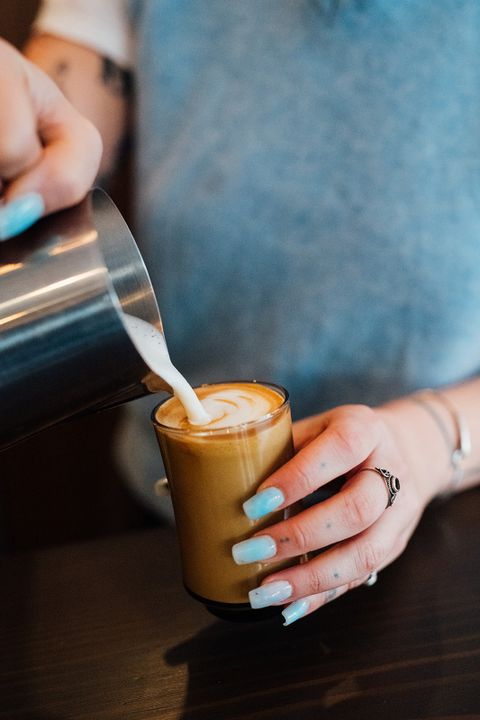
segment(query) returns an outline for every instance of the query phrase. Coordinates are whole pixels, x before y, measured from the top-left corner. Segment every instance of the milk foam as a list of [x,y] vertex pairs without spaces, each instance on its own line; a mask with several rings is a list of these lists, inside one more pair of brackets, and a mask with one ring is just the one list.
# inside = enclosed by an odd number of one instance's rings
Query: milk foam
[[182,406],[190,424],[197,425],[203,425],[209,423],[211,419],[209,412],[202,404],[192,388],[186,380],[171,362],[164,336],[159,330],[149,323],[138,318],[124,313],[123,320],[129,335],[138,352],[150,369],[165,381],[172,389]]
[[[260,384],[252,383],[226,383],[201,387],[196,390],[204,408],[211,418],[210,422],[205,426],[205,430],[226,428],[251,422],[259,419],[269,414],[278,408],[283,402],[283,397],[276,391]],[[188,428],[188,421],[183,408],[177,401],[171,400],[162,405],[157,414],[157,419],[164,424],[173,428],[184,429]]]
[[229,386],[212,392],[205,397],[202,402],[203,406],[212,419],[209,424],[209,428],[219,428],[242,424],[256,420],[270,413],[279,405],[278,401],[272,404],[272,399],[264,394],[258,393],[256,388],[243,384],[239,387]]

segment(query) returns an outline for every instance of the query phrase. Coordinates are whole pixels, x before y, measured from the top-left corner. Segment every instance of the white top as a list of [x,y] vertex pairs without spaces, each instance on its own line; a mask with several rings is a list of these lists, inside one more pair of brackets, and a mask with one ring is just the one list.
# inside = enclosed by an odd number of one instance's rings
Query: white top
[[43,0],[38,14],[32,27],[35,32],[56,35],[96,50],[125,68],[132,64],[133,35],[127,11],[126,0]]

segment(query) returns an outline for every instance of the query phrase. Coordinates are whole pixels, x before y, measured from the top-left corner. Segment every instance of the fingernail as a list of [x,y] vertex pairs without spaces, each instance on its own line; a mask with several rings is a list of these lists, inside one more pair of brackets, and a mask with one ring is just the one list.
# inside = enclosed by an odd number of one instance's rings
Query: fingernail
[[235,544],[232,548],[232,553],[234,561],[238,564],[245,564],[265,560],[272,557],[276,554],[276,544],[273,538],[269,535],[265,535],[251,538]]
[[290,597],[293,591],[292,587],[288,581],[275,581],[261,586],[249,592],[249,598],[250,604],[253,609],[260,609],[272,605],[276,603],[280,603]]
[[43,199],[41,195],[37,193],[31,192],[17,198],[0,207],[0,240],[5,240],[18,234],[25,230],[32,225],[43,215],[45,207]]
[[275,510],[283,503],[285,499],[283,494],[280,489],[273,487],[269,487],[261,491],[243,503],[243,508],[245,513],[249,519],[254,520],[258,519]]
[[310,607],[310,602],[306,599],[299,599],[288,606],[282,611],[282,615],[283,615],[285,619],[284,626],[287,626],[306,615]]

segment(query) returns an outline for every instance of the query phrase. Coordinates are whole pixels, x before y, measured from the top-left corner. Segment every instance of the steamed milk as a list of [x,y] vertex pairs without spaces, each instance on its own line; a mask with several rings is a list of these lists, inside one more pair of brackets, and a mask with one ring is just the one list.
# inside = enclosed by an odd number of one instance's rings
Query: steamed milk
[[140,355],[153,372],[170,385],[178,402],[168,404],[168,423],[169,427],[185,429],[192,425],[199,426],[209,425],[207,429],[226,428],[254,421],[272,412],[281,404],[278,394],[264,386],[252,383],[232,384],[219,384],[205,388],[199,388],[196,393],[186,380],[171,362],[164,336],[159,330],[149,323],[125,313],[123,319],[130,337]]
[[203,406],[191,386],[171,362],[164,336],[159,330],[149,323],[128,314],[123,314],[123,319],[130,337],[138,352],[150,369],[170,386],[183,407],[189,423],[193,425],[204,425],[209,423],[211,418],[208,412]]

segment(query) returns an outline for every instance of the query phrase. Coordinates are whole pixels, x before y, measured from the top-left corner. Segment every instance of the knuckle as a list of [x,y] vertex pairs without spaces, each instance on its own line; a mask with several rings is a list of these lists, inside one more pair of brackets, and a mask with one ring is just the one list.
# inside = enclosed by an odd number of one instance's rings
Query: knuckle
[[306,588],[305,594],[312,595],[318,595],[325,592],[326,588],[328,588],[328,584],[327,579],[322,573],[319,568],[315,568],[310,570],[306,580],[305,588]]
[[315,488],[315,484],[311,478],[308,465],[301,452],[296,455],[295,460],[291,465],[290,474],[290,481],[295,487],[295,494],[302,497],[312,492]]
[[36,157],[36,153],[34,153],[32,145],[32,138],[24,133],[9,132],[0,137],[0,166],[4,177],[9,178],[22,170],[33,162]]
[[98,129],[92,122],[85,118],[82,118],[83,123],[85,128],[86,138],[90,152],[94,154],[95,159],[99,159],[101,156],[103,148],[103,144],[101,135]]
[[69,170],[63,177],[61,185],[62,200],[67,205],[75,204],[81,200],[86,191],[84,184],[79,176]]
[[378,569],[385,557],[385,547],[377,541],[368,540],[364,540],[357,545],[357,551],[355,560],[356,564],[357,577],[363,578]]
[[377,420],[377,416],[374,409],[368,405],[362,404],[356,404],[350,407],[352,415],[358,422],[363,423],[369,422],[370,423],[376,423]]
[[[102,154],[102,142],[100,134],[96,127],[87,119],[80,116],[69,138],[70,147],[67,151],[71,157],[69,162],[65,162],[65,154],[59,154],[50,160],[48,172],[49,180],[54,191],[55,204],[59,207],[67,207],[78,203],[83,199],[95,178]],[[81,154],[77,151],[82,148]]]
[[81,174],[77,168],[69,167],[67,168],[63,165],[51,169],[51,183],[55,188],[55,201],[58,207],[67,207],[75,204],[81,200],[87,192],[88,188],[85,183]]
[[311,550],[315,547],[315,543],[313,541],[312,532],[307,524],[298,520],[295,518],[287,523],[287,536],[290,538],[291,544],[300,555]]
[[335,429],[335,439],[337,444],[338,450],[340,454],[350,454],[358,446],[358,429],[355,421],[345,418],[341,424],[339,423]]
[[348,591],[352,590],[356,588],[365,583],[366,577],[361,577],[363,578],[357,578],[349,582],[347,586]]
[[377,515],[376,507],[377,503],[376,499],[367,490],[360,488],[356,488],[344,493],[343,522],[348,528],[356,533],[366,528],[376,519]]
[[366,456],[370,452],[372,444],[372,431],[376,439],[377,429],[379,421],[373,409],[364,405],[349,406],[342,415],[341,419],[336,423],[335,431],[339,452],[343,454],[345,453]]

